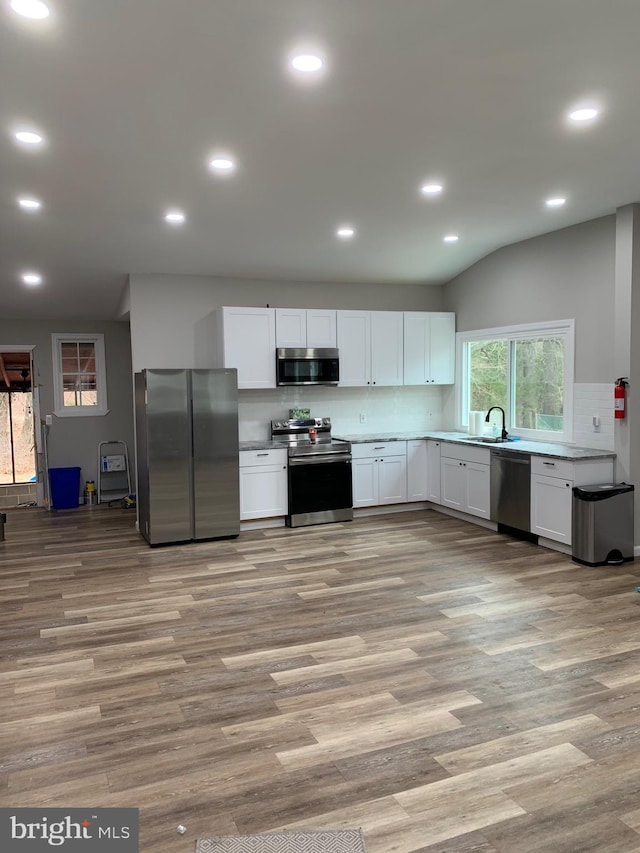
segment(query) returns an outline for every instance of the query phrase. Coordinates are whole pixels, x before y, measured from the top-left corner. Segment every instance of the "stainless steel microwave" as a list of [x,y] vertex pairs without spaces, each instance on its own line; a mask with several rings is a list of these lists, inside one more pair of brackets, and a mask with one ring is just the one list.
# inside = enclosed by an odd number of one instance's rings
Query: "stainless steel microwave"
[[337,385],[339,381],[339,350],[334,348],[277,348],[276,353],[276,381],[278,386],[305,385]]

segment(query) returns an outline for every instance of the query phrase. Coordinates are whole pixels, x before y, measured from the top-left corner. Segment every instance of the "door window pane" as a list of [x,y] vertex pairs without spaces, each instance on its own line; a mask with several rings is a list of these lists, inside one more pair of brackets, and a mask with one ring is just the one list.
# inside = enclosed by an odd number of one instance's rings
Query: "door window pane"
[[26,483],[35,480],[34,430],[31,392],[11,392],[0,394],[0,484]]
[[11,394],[11,406],[14,450],[15,482],[28,482],[35,479],[35,463],[34,430],[31,392],[20,393],[16,392]]
[[13,477],[11,437],[10,409],[9,404],[9,393],[2,393],[0,396],[0,484],[9,484],[14,482]]

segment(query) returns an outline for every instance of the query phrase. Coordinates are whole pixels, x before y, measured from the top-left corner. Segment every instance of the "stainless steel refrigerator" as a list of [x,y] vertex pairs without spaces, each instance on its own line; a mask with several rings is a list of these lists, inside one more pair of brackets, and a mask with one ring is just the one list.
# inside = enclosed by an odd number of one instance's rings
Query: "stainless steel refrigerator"
[[150,545],[157,545],[194,540],[234,537],[239,534],[239,460],[237,371],[233,369],[147,369],[135,374],[137,497],[139,530]]

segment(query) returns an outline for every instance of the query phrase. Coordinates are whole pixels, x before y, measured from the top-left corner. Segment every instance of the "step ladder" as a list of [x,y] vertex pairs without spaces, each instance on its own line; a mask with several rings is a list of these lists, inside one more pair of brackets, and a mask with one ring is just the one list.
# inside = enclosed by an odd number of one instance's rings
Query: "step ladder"
[[98,446],[98,459],[97,500],[98,504],[121,500],[132,493],[128,446],[125,441],[101,441]]

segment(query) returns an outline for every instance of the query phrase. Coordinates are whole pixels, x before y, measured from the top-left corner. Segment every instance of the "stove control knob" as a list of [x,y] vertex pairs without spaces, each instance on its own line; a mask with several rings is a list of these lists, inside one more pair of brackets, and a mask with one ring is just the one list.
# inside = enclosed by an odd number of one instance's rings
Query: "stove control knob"
[[279,422],[275,422],[275,427],[276,429],[281,428],[281,423]]

